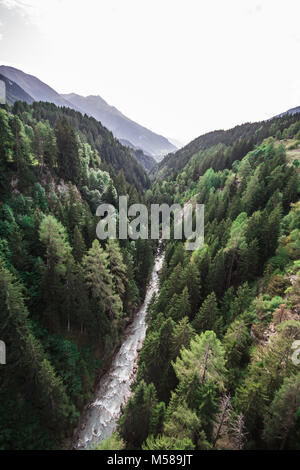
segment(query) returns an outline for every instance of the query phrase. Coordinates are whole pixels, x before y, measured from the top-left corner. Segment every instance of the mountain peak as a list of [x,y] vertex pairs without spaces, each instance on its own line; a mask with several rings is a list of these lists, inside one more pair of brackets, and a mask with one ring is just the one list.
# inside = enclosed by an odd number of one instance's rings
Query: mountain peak
[[27,100],[52,102],[58,106],[62,106],[71,108],[93,117],[99,121],[112,132],[117,139],[130,142],[133,148],[141,148],[145,154],[153,156],[156,160],[160,161],[165,154],[173,152],[178,148],[166,138],[155,133],[143,126],[135,122],[123,114],[115,107],[110,105],[99,95],[89,95],[85,97],[73,92],[68,94],[59,94],[52,88],[34,76],[13,67],[1,65],[0,68],[0,73],[17,84],[29,96]]

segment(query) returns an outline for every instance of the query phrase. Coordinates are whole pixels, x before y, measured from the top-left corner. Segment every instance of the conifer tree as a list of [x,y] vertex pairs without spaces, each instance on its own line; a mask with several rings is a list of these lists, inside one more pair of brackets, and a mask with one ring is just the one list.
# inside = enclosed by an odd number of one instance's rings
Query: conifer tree
[[59,176],[67,182],[71,181],[72,183],[76,184],[80,183],[81,173],[82,172],[77,140],[74,130],[65,117],[57,120],[55,131],[57,140],[58,156],[58,170]]
[[76,261],[80,263],[82,260],[83,256],[86,251],[86,248],[84,240],[82,235],[77,225],[76,225],[74,230],[73,241],[74,239],[73,246],[73,255]]
[[89,287],[92,297],[96,300],[100,302],[104,310],[109,313],[110,317],[115,320],[119,320],[122,312],[122,304],[119,295],[115,293],[113,283],[113,278],[110,272],[108,254],[100,245],[99,241],[95,240],[92,245],[92,247],[84,257],[82,262],[84,270],[84,274],[87,285]]
[[154,415],[154,411],[158,403],[155,388],[153,384],[148,385],[142,380],[137,387],[133,396],[129,401],[123,414],[119,422],[119,431],[120,435],[126,442],[129,449],[140,447],[148,435],[151,429]]
[[167,316],[171,317],[175,322],[177,322],[183,318],[184,316],[190,317],[191,313],[191,309],[189,297],[188,289],[189,288],[185,287],[180,295],[175,293],[169,303],[169,307],[167,310]]
[[300,373],[297,374],[285,379],[280,389],[277,391],[269,409],[266,414],[265,420],[264,439],[271,448],[278,448],[278,444],[281,449],[292,449],[299,448],[300,426]]
[[109,239],[107,244],[107,248],[109,259],[109,265],[110,271],[112,275],[116,291],[121,298],[124,294],[127,274],[126,267],[123,261],[123,257],[119,245],[117,241],[113,239]]
[[212,330],[218,333],[221,325],[221,318],[218,307],[217,303],[217,299],[215,294],[213,291],[204,301],[192,324],[195,329],[198,333],[203,332],[207,330]]
[[195,332],[188,320],[188,317],[184,317],[175,325],[172,336],[171,341],[172,351],[172,355],[173,361],[178,356],[180,352],[183,347],[187,348],[189,345],[191,340],[195,333]]

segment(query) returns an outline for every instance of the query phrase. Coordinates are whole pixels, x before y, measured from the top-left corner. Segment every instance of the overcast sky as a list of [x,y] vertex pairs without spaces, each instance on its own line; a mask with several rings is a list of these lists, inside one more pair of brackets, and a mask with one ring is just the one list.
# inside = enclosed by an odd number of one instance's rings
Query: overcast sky
[[299,26],[300,0],[58,0],[0,0],[0,64],[11,65],[37,76],[59,92],[75,92],[83,95],[98,94],[129,117],[156,132],[185,142],[205,132],[219,128],[228,128],[243,122],[265,119],[289,108],[300,105],[300,31]]

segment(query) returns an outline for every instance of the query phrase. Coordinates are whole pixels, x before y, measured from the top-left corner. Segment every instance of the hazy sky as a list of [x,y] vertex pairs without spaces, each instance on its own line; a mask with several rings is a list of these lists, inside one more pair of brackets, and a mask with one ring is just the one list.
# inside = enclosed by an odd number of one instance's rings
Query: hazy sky
[[243,122],[265,119],[289,108],[300,105],[300,31],[299,26],[300,0],[83,0],[0,0],[0,63],[10,65],[37,76],[59,92],[76,92],[83,95],[98,94],[132,119],[159,133],[185,142],[205,132],[219,128],[227,128]]

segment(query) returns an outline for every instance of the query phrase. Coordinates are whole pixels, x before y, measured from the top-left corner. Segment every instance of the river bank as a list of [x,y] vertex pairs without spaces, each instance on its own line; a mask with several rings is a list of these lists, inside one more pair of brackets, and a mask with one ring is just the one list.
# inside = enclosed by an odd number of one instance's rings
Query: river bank
[[144,342],[147,326],[146,321],[147,307],[154,293],[158,291],[159,285],[159,280],[158,273],[162,266],[164,254],[159,250],[156,256],[150,279],[143,304],[137,312],[131,324],[127,327],[122,345],[116,353],[107,372],[102,376],[96,389],[95,395],[93,400],[85,409],[74,439],[73,444],[73,449],[90,449],[99,444],[104,440],[110,437],[115,429],[123,407],[131,395],[131,385],[135,378],[137,371],[138,354]]

